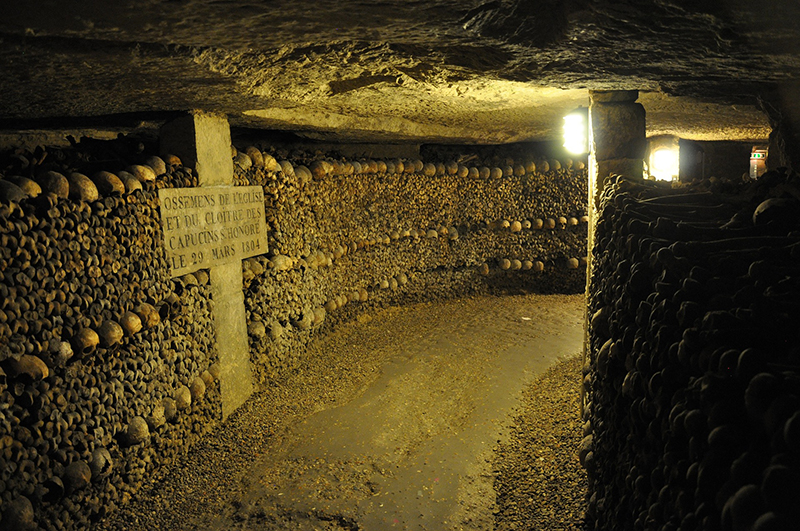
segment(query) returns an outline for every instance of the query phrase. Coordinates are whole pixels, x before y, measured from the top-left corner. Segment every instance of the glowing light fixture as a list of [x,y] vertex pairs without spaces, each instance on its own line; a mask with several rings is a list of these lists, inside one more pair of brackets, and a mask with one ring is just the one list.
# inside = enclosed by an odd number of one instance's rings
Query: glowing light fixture
[[679,170],[679,151],[671,148],[660,148],[655,151],[652,156],[651,175],[657,180],[676,180]]
[[678,181],[680,170],[680,151],[678,138],[668,135],[664,136],[651,138],[649,142],[650,145],[649,150],[648,172],[651,179],[663,181]]
[[564,117],[564,123],[563,127],[564,137],[564,142],[563,146],[571,153],[576,154],[583,154],[588,153],[589,149],[588,142],[588,108],[579,107]]

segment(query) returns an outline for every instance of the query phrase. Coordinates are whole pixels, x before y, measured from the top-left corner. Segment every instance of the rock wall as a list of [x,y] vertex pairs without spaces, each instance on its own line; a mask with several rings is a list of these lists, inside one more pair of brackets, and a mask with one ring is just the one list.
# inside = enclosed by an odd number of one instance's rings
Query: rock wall
[[586,529],[785,530],[796,528],[800,482],[800,360],[798,356],[798,286],[793,263],[800,247],[793,179],[772,171],[753,184],[714,183],[676,189],[617,180],[605,188],[593,257],[589,359],[584,369],[587,398],[585,433],[580,455],[591,483]]
[[[9,529],[85,529],[158,477],[159,470],[184,454],[222,419],[213,318],[214,308],[207,269],[171,280],[162,240],[157,188],[198,186],[196,174],[173,156],[146,156],[153,150],[129,137],[113,141],[83,140],[70,149],[16,150],[0,154],[0,484],[0,527]],[[299,367],[306,344],[341,321],[355,318],[377,307],[492,290],[582,291],[584,284],[586,174],[582,169],[567,169],[555,160],[492,168],[440,162],[402,161],[349,161],[298,152],[287,162],[251,147],[241,152],[233,148],[237,183],[264,186],[270,253],[243,261],[243,278],[253,370],[265,390],[276,379],[287,379]]]

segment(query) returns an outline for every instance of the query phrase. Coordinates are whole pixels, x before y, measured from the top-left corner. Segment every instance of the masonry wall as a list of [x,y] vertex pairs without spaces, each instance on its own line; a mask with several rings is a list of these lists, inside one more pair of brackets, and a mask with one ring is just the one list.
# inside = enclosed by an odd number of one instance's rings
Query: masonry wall
[[[83,529],[126,502],[220,422],[219,366],[213,327],[214,307],[206,269],[171,280],[162,239],[157,188],[197,186],[196,174],[173,156],[156,157],[150,143],[127,138],[107,143],[85,139],[71,149],[12,150],[0,156],[0,496],[3,529]],[[441,299],[473,293],[519,291],[582,291],[584,282],[586,172],[555,167],[561,163],[523,161],[485,169],[437,161],[348,161],[332,156],[300,154],[280,164],[268,153],[251,148],[233,152],[237,183],[264,186],[270,251],[242,262],[253,372],[265,393],[276,380],[290,381],[308,343],[341,322],[386,305]]]

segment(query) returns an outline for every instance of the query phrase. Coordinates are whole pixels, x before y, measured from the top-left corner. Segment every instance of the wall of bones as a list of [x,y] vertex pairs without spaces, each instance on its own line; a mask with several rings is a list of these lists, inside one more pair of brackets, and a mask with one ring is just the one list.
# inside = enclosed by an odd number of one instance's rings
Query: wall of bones
[[[71,149],[8,150],[0,155],[0,503],[2,529],[83,529],[129,498],[221,421],[219,373],[212,317],[214,308],[207,269],[171,280],[163,244],[157,189],[197,186],[197,174],[172,155],[155,156],[134,138],[108,142],[83,140]],[[309,341],[338,323],[383,306],[496,290],[582,291],[584,282],[586,171],[555,160],[486,160],[472,167],[449,161],[351,160],[300,153],[282,157],[251,147],[233,151],[236,184],[264,187],[270,252],[243,261],[243,277],[253,372],[264,389],[279,380],[289,383]]]
[[235,155],[237,183],[264,186],[270,254],[244,261],[247,315],[253,365],[262,383],[282,376],[295,367],[307,342],[319,331],[334,323],[380,306],[443,298],[494,289],[524,289],[553,292],[578,292],[583,291],[587,218],[585,214],[586,181],[585,170],[562,168],[560,161],[528,161],[526,165],[505,161],[505,165],[468,167],[454,162],[423,162],[419,160],[372,160],[350,161],[301,158],[292,162],[279,160],[252,147]]
[[618,179],[605,189],[597,228],[590,299],[590,355],[584,369],[587,400],[581,458],[591,479],[587,529],[786,530],[797,528],[800,493],[800,362],[798,358],[798,278],[795,264],[800,248],[796,186],[785,173],[771,172],[751,184],[714,182],[676,190]]
[[140,166],[83,159],[86,153],[15,153],[6,158],[0,191],[0,472],[3,529],[30,529],[33,522],[46,529],[81,529],[128,499],[158,466],[175,460],[221,417],[214,344],[208,277],[202,270],[191,279],[170,280],[162,243],[156,186],[191,186],[197,179],[175,159],[148,158]]

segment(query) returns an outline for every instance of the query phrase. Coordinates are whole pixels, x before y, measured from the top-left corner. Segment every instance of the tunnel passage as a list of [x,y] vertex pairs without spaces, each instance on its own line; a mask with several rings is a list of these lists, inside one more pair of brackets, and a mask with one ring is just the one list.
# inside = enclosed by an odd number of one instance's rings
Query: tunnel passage
[[[158,157],[153,141],[128,137],[109,142],[86,139],[72,148],[15,149],[3,154],[0,213],[2,307],[0,313],[0,379],[2,524],[11,528],[84,529],[129,501],[165,465],[175,462],[222,421],[221,368],[213,316],[215,302],[207,268],[171,279],[157,190],[198,186],[198,173],[167,152]],[[264,390],[277,379],[289,379],[310,339],[335,325],[387,305],[448,298],[467,293],[509,291],[580,292],[585,284],[583,262],[586,242],[586,173],[578,165],[532,153],[524,160],[474,153],[468,164],[447,160],[353,160],[334,155],[271,152],[269,146],[233,148],[236,184],[261,186],[264,193],[270,251],[245,260],[242,269],[252,370]]]

